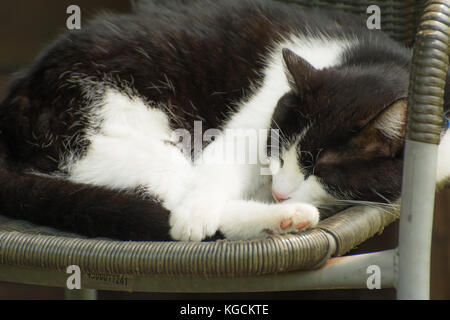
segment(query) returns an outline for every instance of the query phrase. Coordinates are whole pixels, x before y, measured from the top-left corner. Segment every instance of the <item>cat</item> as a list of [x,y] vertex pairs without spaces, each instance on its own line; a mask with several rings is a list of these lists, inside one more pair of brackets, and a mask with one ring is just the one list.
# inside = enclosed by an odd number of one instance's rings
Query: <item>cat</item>
[[[367,29],[364,21],[356,16],[267,1],[230,1],[168,2],[147,1],[128,14],[102,14],[81,29],[67,32],[46,48],[36,61],[16,75],[0,108],[0,214],[93,237],[106,237],[122,240],[168,240],[197,241],[224,238],[231,240],[261,239],[269,235],[296,232],[315,226],[329,207],[362,203],[394,203],[400,196],[409,70],[412,52],[380,31]],[[438,166],[438,180],[450,177],[450,136],[443,127]],[[445,101],[446,112],[450,105],[450,91],[447,86]],[[238,144],[249,146],[253,142],[253,148],[236,149]],[[244,161],[224,161],[243,155]]]

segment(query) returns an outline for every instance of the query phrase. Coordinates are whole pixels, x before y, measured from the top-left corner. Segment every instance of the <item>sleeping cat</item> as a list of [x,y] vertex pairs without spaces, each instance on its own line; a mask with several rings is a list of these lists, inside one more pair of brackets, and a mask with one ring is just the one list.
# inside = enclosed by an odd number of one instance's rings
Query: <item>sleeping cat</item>
[[[34,63],[16,76],[0,109],[0,214],[94,237],[99,236],[125,240],[173,240],[196,241],[220,237],[231,239],[253,239],[302,230],[316,225],[320,218],[319,208],[357,203],[391,203],[398,199],[400,192],[408,81],[411,52],[379,31],[369,31],[360,18],[337,13],[303,9],[299,6],[266,1],[212,1],[159,3],[150,1],[129,14],[99,16],[82,29],[67,32],[46,49]],[[450,136],[443,127],[437,177],[442,180],[450,176]],[[450,92],[447,88],[445,106],[447,112],[450,105]]]

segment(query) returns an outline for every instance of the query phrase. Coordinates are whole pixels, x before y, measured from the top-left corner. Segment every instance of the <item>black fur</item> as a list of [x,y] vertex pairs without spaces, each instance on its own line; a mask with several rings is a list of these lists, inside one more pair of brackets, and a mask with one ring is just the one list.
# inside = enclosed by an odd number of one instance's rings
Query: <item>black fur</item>
[[[347,53],[342,65],[320,73],[305,86],[309,92],[289,93],[281,99],[276,110],[273,123],[280,127],[285,135],[293,135],[311,121],[315,124],[304,140],[301,151],[310,151],[312,158],[300,157],[302,167],[311,168],[309,174],[316,174],[332,192],[339,194],[340,190],[351,190],[363,200],[380,200],[378,193],[391,200],[399,196],[402,151],[389,158],[363,158],[334,167],[318,166],[319,151],[327,149],[338,150],[367,125],[389,104],[406,95],[410,51],[402,48],[380,32],[366,30],[364,21],[352,16],[308,10],[295,6],[265,1],[202,1],[190,3],[154,1],[140,7],[137,13],[121,15],[102,15],[81,30],[66,33],[48,47],[34,63],[16,76],[5,99],[0,106],[1,153],[0,174],[0,213],[5,215],[80,233],[90,236],[102,236],[127,240],[168,240],[168,213],[156,200],[140,198],[135,194],[70,183],[66,181],[27,173],[30,169],[45,173],[56,173],[63,177],[65,173],[60,164],[60,155],[69,150],[81,158],[88,145],[83,132],[83,106],[95,103],[95,95],[86,96],[79,84],[91,84],[90,89],[100,95],[104,87],[101,83],[131,91],[150,103],[169,105],[174,113],[171,124],[175,128],[183,127],[192,131],[194,120],[202,120],[203,129],[220,128],[230,112],[236,111],[236,102],[250,94],[253,88],[259,86],[262,79],[263,58],[280,35],[295,31],[344,37],[348,31],[357,34],[363,41],[359,47]],[[449,102],[447,89],[446,108]]]
[[[393,201],[399,197],[403,156],[402,149],[392,156],[381,153],[365,155],[362,149],[356,148],[351,149],[347,142],[357,135],[386,108],[399,99],[406,98],[408,89],[408,74],[410,51],[387,41],[391,46],[382,46],[372,45],[373,51],[369,50],[366,44],[352,50],[341,65],[316,72],[301,81],[309,84],[297,94],[290,93],[281,99],[273,118],[273,128],[279,128],[287,137],[292,137],[299,133],[299,128],[311,127],[301,141],[299,148],[299,165],[305,169],[306,176],[316,175],[329,190],[339,198],[349,198],[370,201]],[[325,164],[319,160],[332,151],[336,161]],[[379,55],[388,58],[380,60]],[[382,172],[389,172],[388,176]],[[303,70],[301,74],[307,74]],[[382,150],[382,146],[377,147]]]
[[149,200],[144,200],[133,194],[94,187],[89,185],[75,184],[64,180],[24,173],[16,171],[8,165],[6,158],[8,151],[2,143],[0,149],[0,213],[4,215],[54,227],[92,237],[108,237],[123,240],[169,240],[168,211],[155,201]]

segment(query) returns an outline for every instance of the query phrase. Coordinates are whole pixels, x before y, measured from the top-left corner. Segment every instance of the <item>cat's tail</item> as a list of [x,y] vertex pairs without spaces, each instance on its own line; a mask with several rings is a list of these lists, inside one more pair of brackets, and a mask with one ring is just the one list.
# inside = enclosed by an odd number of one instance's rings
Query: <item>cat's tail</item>
[[2,142],[0,136],[0,215],[29,221],[39,225],[49,226],[61,230],[80,234],[90,237],[104,237],[121,240],[169,240],[169,212],[156,201],[144,200],[134,195],[82,184],[71,183],[65,180],[39,175],[24,173],[14,169],[9,165],[7,145]]

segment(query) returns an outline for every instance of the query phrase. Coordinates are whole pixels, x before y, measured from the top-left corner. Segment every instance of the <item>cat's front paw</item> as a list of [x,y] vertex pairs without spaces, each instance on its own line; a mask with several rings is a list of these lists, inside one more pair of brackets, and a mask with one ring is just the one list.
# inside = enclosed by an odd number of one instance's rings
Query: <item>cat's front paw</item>
[[277,204],[272,206],[273,214],[273,219],[270,226],[266,227],[266,232],[270,234],[282,234],[294,232],[315,226],[319,221],[319,210],[314,206],[309,204],[299,203],[292,203],[290,204]]
[[170,235],[174,240],[187,241],[200,241],[209,236],[213,236],[218,231],[221,210],[220,201],[216,201],[212,199],[200,198],[194,197],[182,202],[178,207],[172,210],[169,222],[171,228],[170,231]]
[[266,204],[249,201],[238,201],[236,202],[230,202],[221,216],[221,221],[220,230],[227,239],[234,240],[264,239],[268,234],[282,234],[299,231],[316,225],[319,220],[319,212],[317,208],[309,204],[295,203]]

